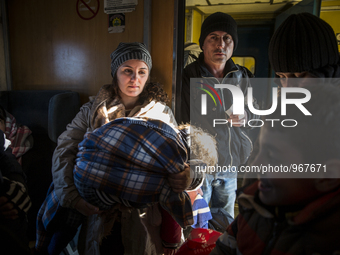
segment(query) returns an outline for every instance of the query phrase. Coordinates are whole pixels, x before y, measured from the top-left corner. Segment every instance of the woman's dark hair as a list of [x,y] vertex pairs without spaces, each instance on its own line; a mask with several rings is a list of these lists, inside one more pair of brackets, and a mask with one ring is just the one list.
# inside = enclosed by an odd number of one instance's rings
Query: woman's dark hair
[[[167,94],[164,90],[162,85],[159,83],[153,82],[149,82],[147,81],[144,88],[142,92],[139,96],[139,102],[142,103],[145,101],[151,102],[153,100],[165,103],[166,105],[169,101],[170,102],[169,98]],[[117,75],[115,74],[113,78],[112,84],[116,96],[117,95],[120,99],[119,90]]]

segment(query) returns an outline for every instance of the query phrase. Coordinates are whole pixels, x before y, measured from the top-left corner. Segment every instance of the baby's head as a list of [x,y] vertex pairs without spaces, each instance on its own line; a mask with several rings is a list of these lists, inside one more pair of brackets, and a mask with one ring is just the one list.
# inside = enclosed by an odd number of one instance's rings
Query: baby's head
[[[280,122],[276,121],[273,128],[271,122],[266,121],[261,131],[260,138],[260,151],[252,165],[255,166],[284,166],[291,173],[289,177],[281,173],[268,173],[260,176],[259,188],[260,192],[260,199],[264,204],[278,206],[284,205],[306,204],[329,192],[339,189],[340,183],[340,88],[326,85],[312,85],[307,87],[311,94],[311,99],[303,105],[313,116],[306,116],[294,105],[287,105],[287,116],[281,116],[280,102],[278,102],[278,110],[270,116],[266,116],[266,119],[292,119],[297,121],[297,126],[293,127],[283,127]],[[298,98],[302,95],[293,94],[288,98]]]
[[217,164],[218,156],[215,138],[210,134],[204,131],[200,128],[189,124],[181,124],[178,128],[184,136],[190,151],[190,159],[198,159],[200,160],[209,166],[214,166]]

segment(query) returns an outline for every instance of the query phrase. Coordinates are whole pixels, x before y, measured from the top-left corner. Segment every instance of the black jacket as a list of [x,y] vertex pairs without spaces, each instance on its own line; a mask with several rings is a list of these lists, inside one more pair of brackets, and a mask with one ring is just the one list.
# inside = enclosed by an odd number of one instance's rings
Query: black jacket
[[[222,104],[215,104],[213,100],[207,99],[207,115],[199,119],[191,120],[191,124],[199,126],[216,136],[217,146],[219,159],[218,160],[218,165],[227,167],[230,166],[238,166],[246,162],[252,150],[252,144],[251,139],[247,136],[249,126],[243,127],[232,127],[228,124],[224,125],[217,125],[213,127],[213,119],[227,119],[226,111],[233,103],[232,93],[227,89],[215,89],[216,91],[221,99]],[[237,65],[230,58],[226,63],[224,71],[225,75],[224,79],[217,79],[209,72],[204,63],[204,55],[201,53],[198,60],[190,64],[184,69],[181,99],[181,115],[178,122],[190,123],[190,105],[197,114],[200,110],[201,94],[206,94],[205,91],[198,89],[191,89],[195,92],[190,96],[190,78],[202,78],[201,81],[208,84],[213,87],[216,83],[237,85],[242,90],[245,98],[247,94],[247,89],[251,86],[249,80],[253,76],[247,68]],[[247,100],[245,100],[245,111],[247,112],[248,120],[253,119],[258,119],[259,116],[252,114],[247,107]],[[193,82],[192,87],[204,86]],[[256,101],[254,99],[253,104],[255,108],[258,108]]]

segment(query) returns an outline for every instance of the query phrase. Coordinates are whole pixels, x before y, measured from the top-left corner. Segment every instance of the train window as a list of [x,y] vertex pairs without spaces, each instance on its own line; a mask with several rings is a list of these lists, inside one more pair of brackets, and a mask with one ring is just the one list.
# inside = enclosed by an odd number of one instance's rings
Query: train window
[[245,67],[248,69],[254,74],[255,70],[255,58],[250,56],[240,57],[235,56],[231,58],[233,59],[234,63]]

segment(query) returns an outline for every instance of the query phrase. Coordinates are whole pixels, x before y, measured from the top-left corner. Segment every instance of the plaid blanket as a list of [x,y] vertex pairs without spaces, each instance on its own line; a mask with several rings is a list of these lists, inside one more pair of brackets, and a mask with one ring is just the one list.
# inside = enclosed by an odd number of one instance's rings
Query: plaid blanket
[[140,204],[150,204],[156,202],[160,202],[161,206],[170,213],[179,224],[183,227],[191,225],[193,221],[191,204],[189,196],[184,192],[180,194],[174,193],[170,187],[166,184],[166,178],[168,174],[181,172],[184,168],[184,164],[187,160],[187,151],[181,136],[172,128],[164,122],[157,120],[149,120],[138,118],[119,118],[95,130],[94,132],[86,134],[84,139],[79,145],[79,152],[77,155],[76,165],[74,169],[74,175],[75,183],[81,183],[88,186],[102,191],[125,200]]
[[27,138],[32,132],[31,131],[27,126],[21,125],[17,125],[15,117],[6,111],[6,128],[5,132],[7,139],[11,141],[11,145],[10,146],[12,150],[12,154],[14,154],[20,164],[21,164],[21,156],[27,152],[27,151],[33,147],[33,146]]
[[[181,136],[171,127],[162,121],[137,118],[119,118],[102,126],[91,133],[87,133],[79,146],[74,173],[75,184],[80,183],[87,186],[91,189],[97,189],[113,196],[140,204],[151,204],[157,202],[172,215],[175,220],[183,227],[194,224],[190,198],[186,192],[176,193],[167,185],[166,178],[169,173],[177,173],[183,171],[188,156],[187,151]],[[51,237],[46,231],[53,232],[53,226],[57,224],[53,220],[61,208],[52,183],[46,199],[40,209],[37,218],[37,234],[36,249],[40,250],[47,246]]]

